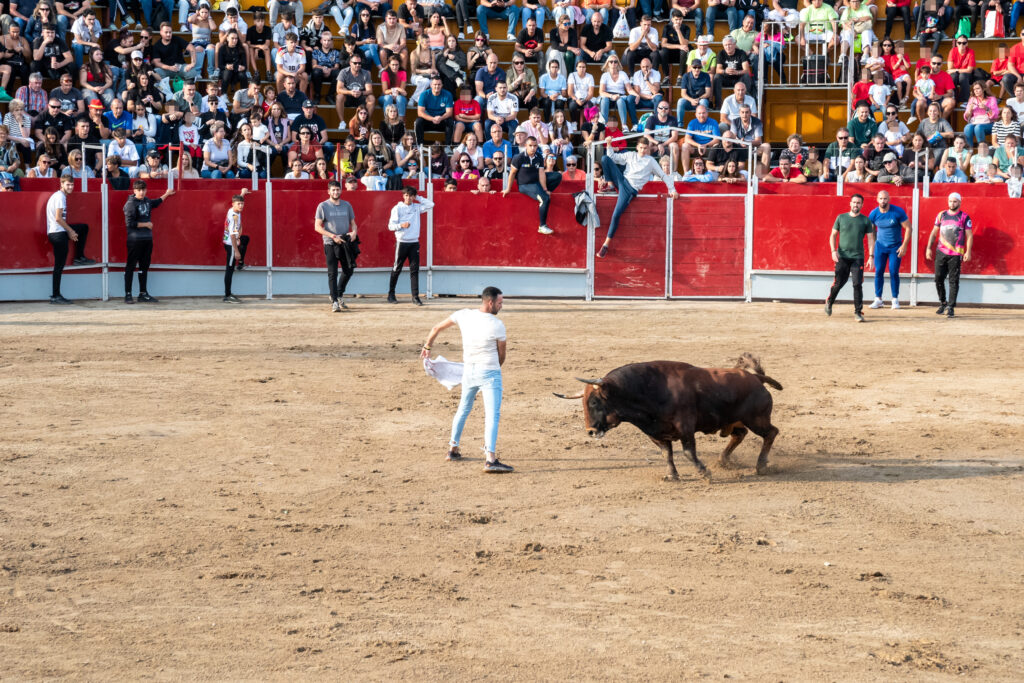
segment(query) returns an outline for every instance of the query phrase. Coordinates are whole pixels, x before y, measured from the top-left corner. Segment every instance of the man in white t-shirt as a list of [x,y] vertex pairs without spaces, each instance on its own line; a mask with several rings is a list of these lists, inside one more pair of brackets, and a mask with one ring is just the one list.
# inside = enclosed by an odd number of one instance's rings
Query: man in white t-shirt
[[486,424],[484,447],[486,454],[485,473],[506,473],[514,470],[497,459],[495,450],[502,396],[502,379],[501,368],[506,356],[506,332],[504,324],[496,317],[503,304],[502,291],[495,287],[486,287],[482,293],[482,302],[478,309],[461,309],[432,328],[421,351],[421,358],[429,359],[431,346],[440,332],[454,325],[458,325],[462,335],[464,365],[461,400],[452,424],[452,432],[447,460],[458,461],[462,459],[459,443],[464,426],[478,392],[483,391]]
[[70,240],[75,242],[75,252],[74,265],[93,265],[95,261],[84,256],[84,250],[89,227],[84,224],[67,224],[67,197],[74,189],[74,179],[70,176],[63,176],[60,182],[60,190],[51,195],[46,204],[46,215],[47,235],[54,251],[54,267],[52,277],[52,294],[50,298],[50,304],[64,305],[73,303],[61,295],[60,289],[62,273],[67,261]]

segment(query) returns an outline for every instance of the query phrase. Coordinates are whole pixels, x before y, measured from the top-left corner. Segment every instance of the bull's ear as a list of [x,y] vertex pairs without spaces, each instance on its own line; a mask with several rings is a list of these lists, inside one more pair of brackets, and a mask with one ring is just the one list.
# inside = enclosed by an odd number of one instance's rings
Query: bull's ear
[[605,381],[602,379],[587,379],[576,377],[577,381],[597,387],[601,387]]
[[554,396],[564,399],[578,399],[583,397],[584,393],[585,392],[581,391],[579,393],[571,395],[567,395],[553,392]]

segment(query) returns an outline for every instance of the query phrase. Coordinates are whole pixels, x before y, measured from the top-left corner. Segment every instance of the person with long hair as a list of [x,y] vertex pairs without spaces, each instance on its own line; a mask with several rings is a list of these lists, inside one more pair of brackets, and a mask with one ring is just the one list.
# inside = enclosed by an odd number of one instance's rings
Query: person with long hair
[[234,88],[247,88],[249,80],[248,74],[250,68],[248,51],[242,43],[237,30],[231,29],[226,35],[224,42],[218,46],[216,53],[217,62],[215,71],[219,71],[221,87],[227,93],[232,92]]
[[484,156],[477,137],[475,133],[469,132],[464,137],[462,143],[454,151],[456,158],[460,158],[464,154],[469,156],[472,162],[472,166],[477,169],[482,169],[484,166]]
[[266,124],[268,131],[268,138],[267,143],[271,147],[272,159],[272,164],[279,158],[286,158],[288,145],[291,138],[290,122],[280,102],[275,102],[270,109]]
[[158,114],[162,112],[164,104],[164,97],[160,90],[153,84],[150,73],[144,71],[137,74],[135,78],[136,82],[134,86],[126,91],[123,96],[126,104],[130,103],[133,105],[141,104],[148,110]]
[[85,99],[99,98],[107,107],[115,98],[113,75],[110,66],[104,61],[102,48],[94,48],[89,51],[88,59],[80,71],[80,83]]
[[416,138],[414,132],[406,132],[399,145],[396,146],[394,150],[397,170],[402,171],[407,168],[410,162],[415,160],[418,167],[418,160],[420,152],[419,148],[416,142]]
[[230,142],[226,140],[226,127],[221,124],[213,127],[213,137],[205,142],[203,146],[203,169],[201,173],[203,178],[234,178],[236,173],[232,170],[236,166],[234,151]]
[[418,103],[421,94],[429,88],[431,77],[434,72],[434,57],[426,36],[422,34],[417,39],[417,46],[410,55],[410,82],[415,88],[410,100]]
[[252,126],[246,121],[242,121],[232,141],[236,161],[237,177],[242,178],[250,178],[254,175],[261,179],[266,178],[265,158],[263,148],[253,139]]
[[478,68],[486,63],[488,58],[493,52],[490,46],[488,36],[482,33],[478,33],[474,40],[474,46],[467,51],[467,73],[474,74]]
[[455,36],[448,35],[445,40],[445,47],[439,52],[435,53],[434,65],[435,69],[442,79],[442,87],[455,97],[459,88],[467,82],[467,55],[461,49]]
[[303,126],[299,131],[298,136],[298,141],[292,144],[288,151],[288,162],[290,167],[296,159],[302,161],[302,170],[310,174],[314,169],[316,160],[324,158],[323,146],[314,140],[312,130],[308,127]]
[[881,57],[885,65],[886,71],[895,84],[900,106],[905,106],[909,99],[912,88],[909,61],[905,54],[902,42],[896,43],[887,34],[881,43]]
[[385,175],[401,175],[402,169],[397,167],[395,156],[391,148],[384,139],[380,131],[373,130],[370,134],[366,150],[366,158],[375,157],[377,161],[379,170]]
[[967,123],[964,130],[964,134],[968,146],[979,143],[987,139],[999,114],[998,100],[987,92],[985,81],[978,80],[971,85],[971,95],[966,104],[964,118]]
[[408,77],[406,71],[401,68],[401,61],[398,55],[391,54],[388,59],[388,67],[380,71],[380,76],[383,93],[377,103],[386,110],[390,105],[396,107],[398,116],[404,119],[406,113],[408,102],[406,91]]
[[381,69],[381,61],[377,35],[377,28],[372,19],[369,8],[360,5],[358,20],[352,25],[349,32],[356,40],[357,50],[367,59],[374,63],[377,67]]
[[314,168],[310,176],[312,179],[325,180],[331,180],[331,173],[329,172],[328,163],[325,158],[318,158],[314,164]]
[[50,158],[54,168],[59,168],[67,164],[67,147],[64,143],[60,141],[60,132],[56,127],[50,126],[43,131],[43,140],[36,145],[37,158],[45,154]]
[[427,37],[430,49],[435,52],[439,52],[445,47],[446,39],[451,33],[446,22],[439,12],[433,11],[428,17],[422,34]]
[[385,142],[392,146],[397,145],[406,134],[406,129],[404,119],[399,114],[397,107],[393,104],[389,104],[385,109],[385,113],[380,128],[380,132]]

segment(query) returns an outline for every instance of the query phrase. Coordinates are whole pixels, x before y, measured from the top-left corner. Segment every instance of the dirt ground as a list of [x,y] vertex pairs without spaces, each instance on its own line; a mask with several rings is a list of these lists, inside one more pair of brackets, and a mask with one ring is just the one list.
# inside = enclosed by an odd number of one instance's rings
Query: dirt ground
[[[848,303],[827,320],[818,305],[666,302],[562,302],[509,299],[502,314],[510,333],[499,455],[517,469],[511,476],[482,473],[482,404],[471,415],[463,445],[470,462],[448,463],[443,457],[457,398],[424,374],[416,352],[431,325],[472,300],[439,299],[421,309],[356,298],[347,314],[331,314],[324,298],[223,305],[217,300],[167,300],[156,306],[88,303],[62,309],[36,303],[0,305],[0,660],[0,678],[446,680],[940,680],[955,676],[987,681],[1020,680],[1024,669],[1024,456],[1020,390],[1024,369],[1024,311],[963,308],[958,320],[938,319],[931,308],[870,311],[869,324],[854,324]],[[665,466],[656,447],[628,424],[593,442],[584,433],[580,403],[551,396],[578,387],[572,376],[597,376],[629,361],[671,359],[712,366],[729,364],[742,351],[753,351],[786,389],[775,393],[774,423],[780,428],[767,477],[752,472],[760,440],[752,435],[735,454],[743,468],[725,471],[714,464],[725,439],[701,435],[697,449],[715,476],[709,487],[683,459],[678,483],[662,482]],[[454,329],[434,349],[450,358],[462,358]]]

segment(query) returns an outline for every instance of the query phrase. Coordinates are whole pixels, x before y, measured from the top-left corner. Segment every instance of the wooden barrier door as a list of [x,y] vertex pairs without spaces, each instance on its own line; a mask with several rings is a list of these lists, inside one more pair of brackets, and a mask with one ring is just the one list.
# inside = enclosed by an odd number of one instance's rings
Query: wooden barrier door
[[672,297],[738,297],[743,295],[744,219],[745,205],[743,196],[682,196],[672,204],[672,223],[670,265]]
[[[594,296],[599,297],[613,297],[664,298],[666,293],[666,200],[662,197],[641,197],[636,198],[628,207],[621,220],[610,250],[606,258],[594,258]],[[595,249],[599,249],[604,241],[616,201],[615,195],[597,196],[597,206],[601,227],[595,232]]]

